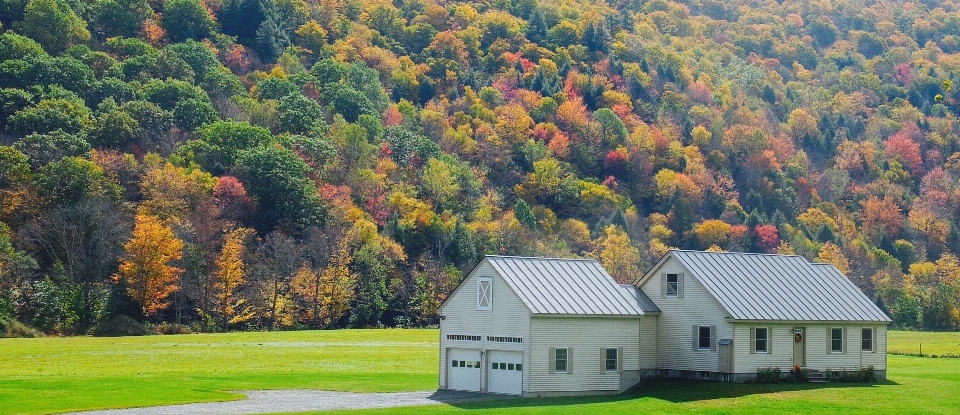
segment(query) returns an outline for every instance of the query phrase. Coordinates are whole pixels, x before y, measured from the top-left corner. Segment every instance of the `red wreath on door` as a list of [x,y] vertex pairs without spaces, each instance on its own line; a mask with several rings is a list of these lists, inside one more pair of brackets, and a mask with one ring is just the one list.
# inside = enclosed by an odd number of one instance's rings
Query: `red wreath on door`
[[802,342],[803,338],[801,333],[795,333],[794,339],[796,343],[798,343]]

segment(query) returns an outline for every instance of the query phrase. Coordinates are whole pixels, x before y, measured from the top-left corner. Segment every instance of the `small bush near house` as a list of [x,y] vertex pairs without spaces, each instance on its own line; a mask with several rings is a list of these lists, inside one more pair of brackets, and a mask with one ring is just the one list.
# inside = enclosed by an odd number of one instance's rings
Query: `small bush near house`
[[44,337],[43,333],[16,320],[10,317],[0,317],[0,338],[31,338]]
[[756,378],[753,383],[760,384],[772,384],[781,383],[786,380],[782,377],[782,370],[778,367],[768,367],[766,368],[758,368]]
[[154,332],[150,330],[142,324],[129,317],[120,315],[94,329],[93,335],[99,337],[141,336],[145,335],[154,334]]
[[845,372],[840,375],[839,382],[854,383],[871,383],[877,381],[874,367],[871,365],[852,372]]
[[797,383],[803,383],[808,381],[808,370],[799,368],[800,367],[796,367],[790,371],[793,381]]

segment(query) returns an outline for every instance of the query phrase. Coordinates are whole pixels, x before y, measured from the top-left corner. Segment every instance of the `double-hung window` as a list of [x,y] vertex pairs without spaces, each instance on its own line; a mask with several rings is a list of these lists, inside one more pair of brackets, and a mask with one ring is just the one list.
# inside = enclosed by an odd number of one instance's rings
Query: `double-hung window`
[[767,353],[769,350],[769,332],[768,328],[754,328],[755,336],[754,349],[755,353]]
[[862,351],[870,352],[874,351],[873,338],[873,328],[862,328],[861,347]]
[[666,295],[669,296],[674,296],[674,297],[678,296],[679,290],[679,274],[666,274]]
[[567,373],[568,369],[568,348],[555,348],[554,373]]
[[617,372],[619,363],[618,348],[605,348],[605,372]]
[[830,335],[831,343],[831,353],[843,353],[844,349],[843,344],[843,335],[844,331],[843,328],[830,328],[831,337]]
[[698,326],[698,350],[711,350],[712,337],[711,334],[711,326]]

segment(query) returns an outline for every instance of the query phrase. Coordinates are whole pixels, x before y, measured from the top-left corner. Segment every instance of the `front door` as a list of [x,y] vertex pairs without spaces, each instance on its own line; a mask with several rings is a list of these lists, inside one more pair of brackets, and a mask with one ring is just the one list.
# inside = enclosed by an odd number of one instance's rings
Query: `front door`
[[805,345],[806,339],[805,332],[805,328],[801,327],[795,327],[793,330],[794,343],[793,352],[793,361],[795,366],[805,367]]

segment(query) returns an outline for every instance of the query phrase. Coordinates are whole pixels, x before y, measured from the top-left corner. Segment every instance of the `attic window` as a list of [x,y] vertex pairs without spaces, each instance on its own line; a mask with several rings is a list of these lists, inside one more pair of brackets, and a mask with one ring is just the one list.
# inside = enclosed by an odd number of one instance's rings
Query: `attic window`
[[666,284],[666,296],[678,296],[679,288],[679,274],[666,274],[667,281]]
[[477,279],[477,310],[485,311],[492,309],[492,279],[488,277],[482,277]]

